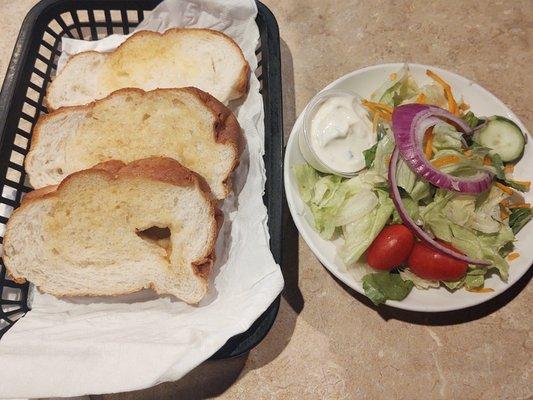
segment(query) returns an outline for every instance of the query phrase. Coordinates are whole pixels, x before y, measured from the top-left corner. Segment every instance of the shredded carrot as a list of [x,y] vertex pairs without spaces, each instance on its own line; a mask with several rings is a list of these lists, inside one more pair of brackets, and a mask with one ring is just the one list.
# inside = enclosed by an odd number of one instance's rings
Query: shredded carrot
[[434,137],[433,128],[430,128],[426,134],[425,136],[425,140],[424,153],[427,159],[431,159],[433,150],[432,147]]
[[505,173],[509,173],[509,174],[513,172],[514,170],[514,165],[512,164],[507,164],[506,166],[505,164],[504,171]]
[[513,189],[498,182],[496,182],[495,185],[497,187],[504,192],[510,195],[512,195],[514,194],[514,190]]
[[389,77],[391,81],[392,80],[396,80],[397,78],[397,73],[391,73]]
[[508,260],[511,261],[512,261],[520,257],[520,254],[516,252],[512,252],[514,253],[510,253],[507,257]]
[[424,93],[420,93],[417,98],[417,103],[424,104],[425,104],[426,98],[425,94]]
[[486,156],[485,156],[483,161],[483,165],[488,165],[488,166],[492,165],[492,159],[490,157]]
[[470,292],[481,293],[487,293],[495,291],[493,290],[495,289],[482,287],[480,288],[471,288],[465,287],[466,290]]
[[432,165],[437,168],[443,167],[444,166],[458,163],[461,160],[460,157],[454,155],[450,155],[448,156],[444,156],[432,161]]
[[499,203],[501,206],[508,207],[509,205],[510,204],[508,199],[505,199],[503,200]]
[[521,204],[517,204],[509,205],[508,208],[510,209],[531,208],[531,204],[529,203],[525,203]]
[[464,111],[463,112],[469,109],[470,108],[469,104],[468,104],[463,101],[462,100],[458,107],[460,111]]
[[393,109],[390,107],[386,105],[378,103],[371,102],[367,100],[363,100],[362,103],[366,108],[374,114],[374,118],[377,113],[383,120],[390,121],[392,118],[392,113]]
[[465,150],[463,153],[466,157],[470,158],[472,155],[473,154],[472,150],[468,149],[469,150]]
[[367,100],[362,100],[362,104],[366,107],[372,111],[379,110],[392,114],[393,108],[384,104],[379,103],[371,102]]
[[442,86],[444,90],[445,96],[448,102],[448,107],[450,112],[455,115],[459,115],[459,109],[455,100],[452,93],[451,86],[439,76],[430,70],[426,70],[426,74]]
[[500,207],[500,219],[503,220],[507,219],[509,216],[510,215],[504,207]]
[[525,187],[527,191],[528,189],[528,192],[531,186],[531,182],[529,181],[521,181],[515,180],[514,182],[520,185]]

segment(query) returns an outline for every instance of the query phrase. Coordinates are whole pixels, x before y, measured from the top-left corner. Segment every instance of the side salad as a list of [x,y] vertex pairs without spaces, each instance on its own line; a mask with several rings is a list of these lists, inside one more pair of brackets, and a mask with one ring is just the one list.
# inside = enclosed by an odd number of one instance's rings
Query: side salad
[[531,204],[526,203],[522,194],[530,190],[531,182],[518,180],[513,175],[514,165],[521,159],[528,138],[513,121],[501,116],[480,117],[469,111],[470,107],[464,100],[456,100],[449,84],[432,71],[427,71],[431,84],[419,85],[405,67],[393,75],[362,104],[367,109],[377,143],[363,152],[366,168],[352,178],[319,172],[306,163],[293,167],[300,194],[311,211],[315,228],[327,241],[339,237],[344,240],[339,254],[348,268],[357,268],[366,295],[377,305],[389,300],[403,300],[414,287],[421,290],[443,286],[452,292],[461,288],[476,292],[490,292],[491,288],[485,286],[485,278],[496,273],[504,281],[508,280],[509,262],[520,255],[512,250],[515,236],[532,218]]

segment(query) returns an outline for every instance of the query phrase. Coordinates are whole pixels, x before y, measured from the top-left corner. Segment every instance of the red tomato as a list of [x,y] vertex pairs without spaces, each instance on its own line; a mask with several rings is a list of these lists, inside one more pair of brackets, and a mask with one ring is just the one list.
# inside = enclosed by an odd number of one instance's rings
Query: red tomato
[[[432,280],[457,280],[464,276],[467,270],[468,264],[465,262],[457,260],[445,254],[422,242],[416,242],[408,260],[408,265],[412,271],[414,273],[422,278]],[[448,243],[440,241],[437,241],[442,245],[460,253],[460,252]]]
[[369,247],[367,254],[367,261],[370,266],[379,270],[390,270],[402,264],[408,257],[414,245],[414,235],[408,228],[403,225],[397,224],[393,224],[385,227],[378,235]]

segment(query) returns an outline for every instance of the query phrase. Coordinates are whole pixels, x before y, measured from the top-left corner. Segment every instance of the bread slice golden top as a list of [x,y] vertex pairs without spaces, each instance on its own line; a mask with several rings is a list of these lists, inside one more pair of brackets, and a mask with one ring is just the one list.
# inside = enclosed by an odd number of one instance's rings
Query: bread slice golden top
[[247,91],[250,69],[239,46],[228,36],[220,32],[207,29],[186,29],[174,28],[161,33],[149,31],[140,31],[132,35],[113,52],[105,53],[90,51],[77,54],[71,57],[49,86],[46,98],[47,107],[51,110],[65,106],[82,105],[104,97],[112,92],[122,88],[133,87],[148,90],[192,86],[197,87],[209,93],[225,104],[244,95]]
[[214,249],[220,222],[220,214],[211,197],[208,186],[201,177],[169,158],[156,157],[135,161],[128,164],[118,161],[110,161],[70,175],[56,187],[48,187],[29,193],[9,220],[5,237],[3,259],[9,274],[16,282],[31,281],[43,291],[58,296],[80,296],[119,295],[151,287],[161,294],[170,294],[189,303],[198,303],[206,293],[208,276],[215,256]]
[[25,166],[31,185],[35,188],[57,184],[70,174],[108,160],[120,160],[126,162],[153,156],[163,156],[173,158],[205,178],[216,198],[221,199],[227,196],[231,189],[230,176],[238,164],[244,140],[237,119],[229,109],[210,95],[196,88],[158,89],[148,92],[131,88],[118,90],[107,97],[84,106],[65,107],[41,117],[34,128],[31,147],[25,161]]

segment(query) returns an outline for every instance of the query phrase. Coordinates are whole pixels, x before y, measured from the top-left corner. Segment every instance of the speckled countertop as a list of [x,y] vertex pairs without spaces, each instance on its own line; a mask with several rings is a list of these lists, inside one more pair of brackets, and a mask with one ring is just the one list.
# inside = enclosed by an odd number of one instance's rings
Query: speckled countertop
[[[345,288],[328,274],[298,235],[287,214],[284,271],[286,285],[278,317],[272,330],[263,342],[246,356],[228,361],[205,363],[180,381],[137,392],[91,397],[104,400],[193,398],[260,399],[525,399],[533,397],[533,287],[527,284],[532,272],[503,297],[470,311],[431,316],[397,311],[387,308],[376,310],[362,297]],[[312,96],[327,83],[348,72],[376,63],[406,61],[435,65],[456,72],[481,84],[505,102],[531,130],[533,126],[533,114],[528,110],[533,101],[533,46],[533,4],[531,0],[485,1],[399,1],[377,0],[342,1],[324,0],[265,0],[279,22],[282,44],[285,135],[289,134],[295,118]],[[4,75],[21,22],[34,0],[0,0],[0,75]]]

